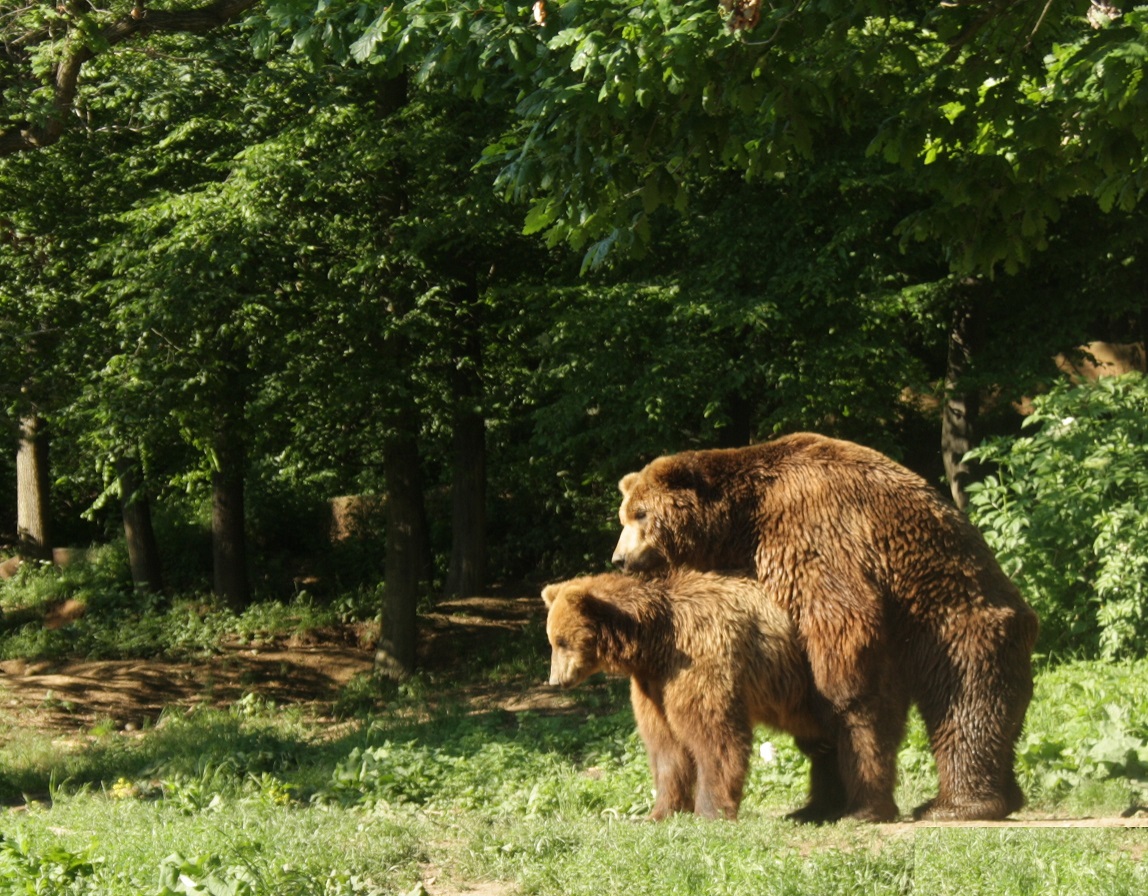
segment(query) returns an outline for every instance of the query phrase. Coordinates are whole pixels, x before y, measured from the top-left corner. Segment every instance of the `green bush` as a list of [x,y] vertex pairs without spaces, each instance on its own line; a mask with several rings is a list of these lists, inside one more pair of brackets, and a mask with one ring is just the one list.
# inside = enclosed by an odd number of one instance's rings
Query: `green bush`
[[1138,373],[1082,385],[1063,383],[1034,401],[1034,411],[1024,424],[1031,433],[1018,438],[988,441],[968,456],[995,469],[982,483],[970,487],[970,514],[1042,620],[1042,649],[1052,655],[1117,657],[1144,656],[1148,645],[1148,448],[1148,381]]

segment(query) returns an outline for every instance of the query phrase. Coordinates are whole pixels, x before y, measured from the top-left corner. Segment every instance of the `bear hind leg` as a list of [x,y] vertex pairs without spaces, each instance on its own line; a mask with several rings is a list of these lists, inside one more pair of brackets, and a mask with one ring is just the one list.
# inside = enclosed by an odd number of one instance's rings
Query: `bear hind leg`
[[898,734],[894,736],[882,731],[879,714],[853,711],[843,715],[843,723],[839,743],[839,763],[847,794],[846,816],[860,821],[873,822],[887,822],[896,820],[900,815],[894,797],[896,778],[896,760],[902,725],[898,725]]
[[1002,820],[1023,807],[1025,799],[1017,781],[1013,767],[1013,752],[1011,748],[993,750],[983,744],[980,752],[974,747],[961,748],[948,741],[940,748],[934,748],[940,786],[938,796],[915,808],[912,816],[917,820],[950,821],[989,821]]
[[[1019,687],[1009,688],[1000,681],[978,681],[977,686],[967,685],[962,699],[951,705],[920,704],[936,762],[939,784],[938,796],[916,808],[913,814],[919,820],[1002,820],[1023,807],[1025,799],[1015,775],[1015,744],[1021,732],[1024,716],[1031,698],[1030,674],[1026,666],[1016,678],[1021,682]],[[981,720],[978,725],[964,720]]]
[[797,823],[822,824],[839,820],[846,814],[848,798],[846,788],[841,775],[836,742],[827,740],[796,739],[796,746],[809,758],[811,767],[809,800],[805,806],[788,814],[786,818]]

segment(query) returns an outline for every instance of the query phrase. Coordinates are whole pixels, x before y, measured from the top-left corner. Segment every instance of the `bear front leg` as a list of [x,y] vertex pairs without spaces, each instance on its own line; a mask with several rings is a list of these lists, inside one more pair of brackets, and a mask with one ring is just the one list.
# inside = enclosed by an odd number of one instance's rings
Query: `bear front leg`
[[752,744],[752,729],[741,713],[716,718],[706,713],[698,713],[688,719],[670,721],[684,734],[688,732],[687,746],[694,757],[697,769],[697,784],[694,805],[695,814],[707,818],[736,820],[741,802]]
[[688,812],[693,809],[696,772],[694,760],[685,746],[675,735],[667,722],[661,702],[636,679],[631,679],[631,701],[639,733],[645,746],[653,777],[656,797],[650,816],[655,820],[661,820],[679,812]]

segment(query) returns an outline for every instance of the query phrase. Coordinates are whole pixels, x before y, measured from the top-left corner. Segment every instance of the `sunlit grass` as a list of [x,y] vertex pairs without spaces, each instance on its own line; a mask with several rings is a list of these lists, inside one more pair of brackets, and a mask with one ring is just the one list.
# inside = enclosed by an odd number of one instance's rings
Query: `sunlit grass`
[[[0,792],[15,809],[0,814],[0,881],[20,892],[127,894],[211,891],[245,894],[407,894],[432,877],[431,893],[495,881],[504,892],[560,896],[587,894],[1024,893],[1120,894],[1144,891],[1145,829],[1018,829],[864,825],[846,822],[817,828],[799,827],[782,818],[803,801],[808,766],[787,738],[760,731],[775,746],[771,762],[755,756],[739,823],[706,822],[686,815],[658,825],[647,821],[652,786],[623,681],[589,682],[565,711],[519,713],[468,704],[448,681],[420,678],[402,688],[367,689],[346,703],[359,715],[334,725],[251,696],[230,708],[166,714],[153,728],[130,735],[105,728],[63,739],[17,730],[0,733]],[[1042,672],[1017,764],[1035,815],[1111,816],[1143,804],[1148,732],[1148,663],[1121,665],[1083,663]],[[935,777],[922,726],[914,717],[900,759],[899,803],[905,812],[935,792]],[[499,675],[511,676],[510,658]]]

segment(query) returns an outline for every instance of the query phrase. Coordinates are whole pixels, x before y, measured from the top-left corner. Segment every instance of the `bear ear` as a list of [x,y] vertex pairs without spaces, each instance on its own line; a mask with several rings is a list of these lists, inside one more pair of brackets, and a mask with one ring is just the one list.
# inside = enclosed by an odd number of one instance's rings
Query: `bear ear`
[[559,593],[559,585],[547,585],[542,591],[541,596],[545,606],[549,609],[557,598]]
[[717,498],[720,492],[717,482],[706,475],[706,471],[699,469],[691,464],[679,463],[673,463],[661,471],[661,482],[668,490],[677,491],[692,491],[704,500],[713,500]]
[[639,473],[633,472],[623,477],[618,484],[619,491],[625,496],[629,494],[633,489],[639,478]]
[[581,612],[586,619],[593,623],[599,624],[615,632],[625,630],[635,622],[633,617],[611,600],[609,596],[591,591],[586,591],[578,598],[578,605]]

